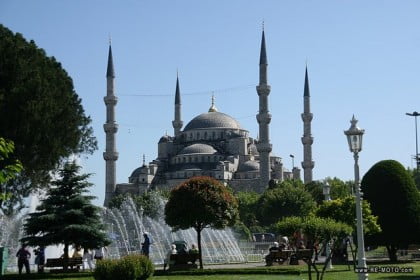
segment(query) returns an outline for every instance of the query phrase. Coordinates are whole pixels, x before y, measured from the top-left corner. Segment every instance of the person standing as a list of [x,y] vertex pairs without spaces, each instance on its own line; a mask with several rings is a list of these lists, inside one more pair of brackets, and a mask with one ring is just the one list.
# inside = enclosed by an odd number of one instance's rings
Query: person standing
[[141,253],[147,257],[148,258],[149,258],[150,248],[151,240],[150,242],[150,237],[149,237],[147,232],[146,232],[143,234],[144,240],[141,244],[142,245],[141,249]]
[[94,258],[96,260],[102,260],[104,257],[105,251],[104,247],[100,247],[100,248],[95,249]]
[[26,249],[26,245],[22,244],[22,246],[18,251],[16,255],[16,256],[18,259],[18,263],[19,275],[20,273],[21,275],[23,266],[25,266],[26,273],[28,274],[30,273],[29,258],[31,257],[31,253]]
[[84,248],[83,259],[83,269],[84,271],[87,267],[88,266],[90,271],[92,271],[93,267],[93,258],[92,254],[89,249]]
[[34,250],[34,254],[36,255],[35,262],[36,265],[37,263],[37,269],[38,273],[42,273],[44,272],[45,256],[45,248],[44,246],[40,246],[38,249]]

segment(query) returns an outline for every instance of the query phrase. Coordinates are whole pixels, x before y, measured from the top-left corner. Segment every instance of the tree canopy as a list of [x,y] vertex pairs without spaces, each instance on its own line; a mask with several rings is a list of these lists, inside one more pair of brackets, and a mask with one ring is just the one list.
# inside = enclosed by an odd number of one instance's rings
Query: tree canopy
[[14,157],[20,160],[24,168],[23,172],[16,181],[11,180],[8,184],[19,185],[21,189],[15,188],[16,195],[26,195],[28,188],[44,186],[50,179],[50,171],[56,170],[61,162],[73,153],[91,153],[97,149],[97,143],[90,125],[91,121],[85,114],[81,101],[74,89],[72,80],[58,61],[53,57],[48,57],[43,49],[38,48],[34,41],[27,42],[21,34],[12,32],[1,24],[0,25],[0,136],[13,141],[15,146]]
[[59,244],[64,244],[64,256],[68,259],[68,249],[69,245],[80,246],[87,248],[97,248],[108,245],[110,242],[106,236],[100,216],[100,208],[91,203],[93,196],[84,195],[88,190],[87,188],[92,185],[86,181],[90,174],[85,174],[79,175],[80,166],[73,162],[68,162],[59,172],[60,178],[52,182],[53,186],[48,190],[45,198],[41,200],[41,204],[36,208],[36,212],[30,214],[24,225],[25,237],[20,241],[33,246]]
[[197,231],[197,241],[199,249],[200,268],[203,268],[201,251],[201,232],[204,228],[209,227],[216,229],[221,229],[227,226],[233,226],[238,218],[238,207],[237,202],[231,191],[220,182],[213,178],[209,177],[193,177],[173,189],[170,194],[169,199],[165,207],[165,222],[175,230],[193,228]]
[[314,199],[318,204],[322,204],[325,199],[325,197],[323,193],[323,189],[324,185],[328,183],[330,187],[330,195],[331,199],[345,198],[347,196],[351,194],[351,188],[354,184],[351,182],[345,182],[335,177],[330,179],[329,177],[321,181],[313,181],[309,183],[305,184],[305,189],[311,194]]
[[283,181],[275,187],[271,189],[267,189],[259,198],[257,212],[257,218],[262,226],[268,226],[275,223],[284,217],[291,216],[306,216],[315,209],[316,204],[310,194],[304,189],[303,184],[299,181]]
[[370,202],[373,215],[378,215],[378,221],[383,231],[377,234],[372,238],[366,240],[367,242],[386,246],[391,260],[397,260],[396,252],[398,248],[405,248],[408,244],[420,241],[420,194],[416,187],[413,179],[404,167],[399,162],[392,160],[384,160],[373,165],[365,175],[361,183],[364,198]]
[[[356,205],[354,196],[347,196],[346,198],[327,201],[325,201],[319,206],[315,212],[316,215],[323,218],[330,218],[338,222],[344,223],[352,227],[355,233],[356,229],[356,221],[355,216],[356,211],[355,207]],[[364,233],[368,235],[378,233],[381,231],[380,227],[378,224],[378,217],[373,215],[368,201],[364,200],[363,199],[362,208],[364,229]]]

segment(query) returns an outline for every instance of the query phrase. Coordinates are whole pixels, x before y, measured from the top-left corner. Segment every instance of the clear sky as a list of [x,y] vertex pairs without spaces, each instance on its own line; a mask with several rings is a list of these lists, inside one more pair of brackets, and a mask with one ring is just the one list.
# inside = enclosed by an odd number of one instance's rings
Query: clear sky
[[303,127],[300,115],[303,109],[304,70],[307,62],[310,80],[312,120],[314,172],[314,179],[336,176],[344,180],[353,179],[353,159],[348,149],[343,131],[349,128],[353,113],[359,121],[359,126],[365,129],[364,146],[360,156],[360,165],[362,176],[377,160],[394,159],[409,167],[414,167],[415,141],[414,119],[405,115],[406,112],[420,111],[420,28],[420,1],[300,1],[193,0],[165,1],[161,0],[93,1],[76,0],[68,1],[41,0],[37,1],[0,0],[0,22],[13,31],[21,33],[59,61],[73,79],[75,88],[92,123],[100,147],[95,154],[81,160],[85,172],[92,173],[93,194],[98,196],[97,204],[103,204],[105,182],[103,152],[105,148],[105,136],[102,126],[105,121],[105,107],[103,99],[106,93],[106,69],[109,38],[111,36],[116,77],[116,94],[119,99],[116,109],[116,118],[120,126],[117,136],[117,149],[120,155],[117,164],[117,182],[126,183],[132,171],[142,163],[142,153],[148,162],[156,157],[158,139],[166,133],[173,135],[172,121],[176,74],[178,68],[182,98],[182,117],[185,125],[195,116],[208,110],[214,91],[217,109],[236,118],[253,137],[257,136],[258,127],[255,116],[258,109],[258,97],[254,87],[258,84],[258,68],[262,23],[264,19],[269,67],[269,83],[272,89],[269,99],[269,106],[272,116],[270,136],[274,154],[281,156],[286,167],[292,168],[291,154],[295,155],[295,165],[301,165],[303,150],[301,142]]

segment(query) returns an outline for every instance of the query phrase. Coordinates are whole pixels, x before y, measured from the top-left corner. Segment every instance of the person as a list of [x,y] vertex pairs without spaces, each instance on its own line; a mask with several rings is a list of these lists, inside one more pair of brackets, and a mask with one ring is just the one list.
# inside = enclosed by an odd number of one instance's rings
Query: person
[[187,254],[187,251],[186,244],[181,244],[181,248],[179,249],[178,254]]
[[298,249],[306,249],[305,244],[304,246],[304,241],[301,240],[300,242],[299,240]]
[[83,264],[83,270],[85,270],[88,265],[90,271],[92,271],[93,267],[93,258],[92,254],[89,249],[87,249],[85,248],[83,252],[83,258],[82,256]]
[[23,266],[25,266],[26,273],[28,274],[30,273],[29,258],[31,257],[31,253],[26,249],[26,245],[22,244],[22,246],[18,251],[16,255],[16,256],[18,259],[18,266],[19,274],[23,273],[22,272]]
[[164,271],[166,270],[166,266],[169,264],[171,264],[170,261],[171,263],[170,259],[170,256],[174,254],[177,254],[176,245],[174,244],[172,244],[170,250],[168,252],[166,257],[164,261]]
[[192,243],[191,248],[189,251],[190,254],[198,254],[199,252],[199,251],[195,244],[193,244]]
[[94,258],[96,260],[102,260],[104,257],[105,252],[106,248],[102,247],[95,249]]
[[279,252],[280,250],[279,244],[278,242],[274,242],[272,247],[269,248],[269,252]]
[[35,264],[37,265],[37,269],[38,273],[42,273],[44,272],[45,256],[45,248],[44,246],[40,246],[39,248],[34,250],[34,253],[36,257],[35,260]]
[[81,250],[80,246],[76,246],[76,247],[73,253],[72,258],[82,258]]
[[147,257],[148,258],[149,258],[150,248],[150,244],[151,244],[149,236],[147,232],[144,232],[143,237],[144,237],[144,241],[140,244],[142,245],[141,249],[141,253]]

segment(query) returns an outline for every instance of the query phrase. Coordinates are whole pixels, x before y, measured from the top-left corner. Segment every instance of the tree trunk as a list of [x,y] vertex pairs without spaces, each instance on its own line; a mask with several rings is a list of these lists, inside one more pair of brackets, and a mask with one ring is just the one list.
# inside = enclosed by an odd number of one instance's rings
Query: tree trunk
[[195,228],[197,232],[197,239],[199,254],[199,268],[202,269],[203,269],[202,254],[201,237],[201,233],[202,229],[201,227],[197,227]]
[[398,246],[394,245],[388,245],[386,246],[388,254],[390,261],[395,262],[398,260],[397,254]]
[[63,262],[64,264],[63,269],[65,273],[68,269],[68,265],[69,253],[68,255],[69,246],[66,242],[64,245],[64,262]]

